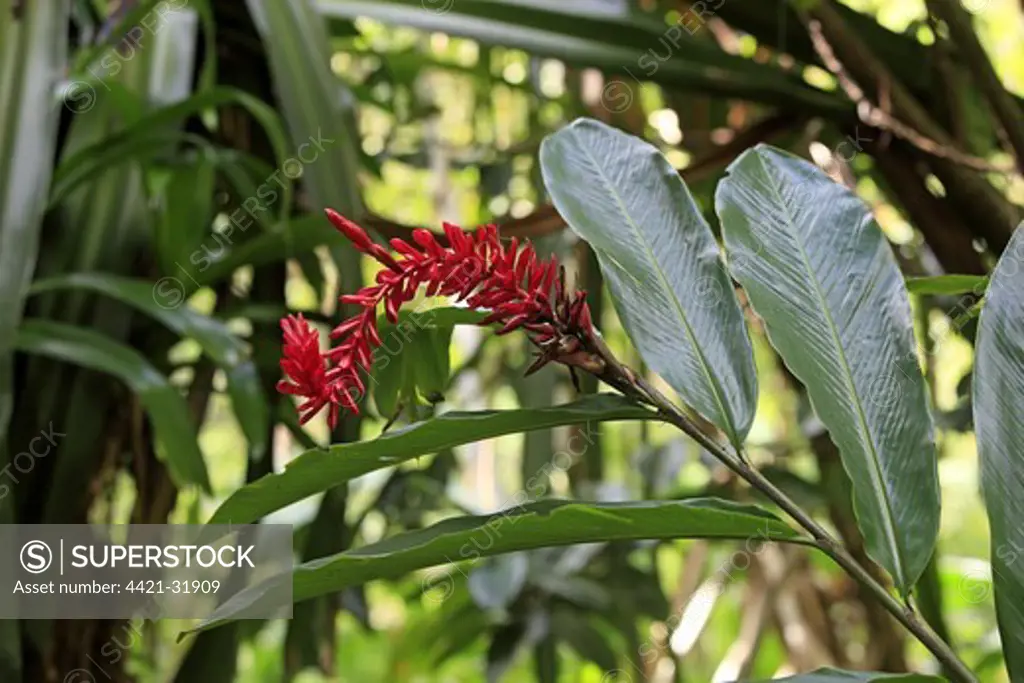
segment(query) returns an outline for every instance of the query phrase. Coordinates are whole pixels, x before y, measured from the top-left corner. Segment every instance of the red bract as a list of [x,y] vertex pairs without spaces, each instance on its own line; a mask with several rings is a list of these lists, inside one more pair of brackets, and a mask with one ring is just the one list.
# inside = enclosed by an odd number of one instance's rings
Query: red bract
[[521,248],[515,237],[503,247],[495,225],[483,225],[470,234],[451,224],[443,224],[448,246],[443,246],[429,230],[419,229],[412,232],[413,245],[397,238],[390,241],[397,257],[372,241],[364,229],[329,208],[326,217],[360,251],[373,257],[386,267],[376,275],[376,284],[339,298],[342,303],[359,306],[363,310],[338,325],[330,334],[338,345],[320,354],[317,334],[300,315],[282,319],[285,343],[281,367],[287,378],[278,384],[279,391],[307,398],[299,407],[302,424],[329,404],[329,425],[336,426],[340,407],[358,413],[357,402],[365,388],[359,371],[371,372],[373,350],[382,344],[377,327],[377,307],[383,303],[387,319],[397,323],[400,306],[414,298],[421,285],[429,296],[452,296],[474,309],[491,311],[481,324],[500,323],[499,335],[523,328],[541,350],[528,375],[552,360],[593,370],[594,356],[586,350],[588,340],[593,339],[593,329],[585,292],[567,293],[564,282],[564,271],[555,258],[540,260],[529,242]]

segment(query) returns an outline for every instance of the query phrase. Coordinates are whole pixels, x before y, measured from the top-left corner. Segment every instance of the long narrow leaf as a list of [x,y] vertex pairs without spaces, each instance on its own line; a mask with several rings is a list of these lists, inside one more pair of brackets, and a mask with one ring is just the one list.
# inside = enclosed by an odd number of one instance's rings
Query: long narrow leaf
[[210,493],[210,486],[205,463],[198,445],[196,432],[183,397],[143,356],[133,349],[119,344],[93,331],[64,324],[40,320],[25,320],[19,329],[14,341],[16,349],[26,353],[37,354],[64,361],[112,375],[124,381],[138,397],[150,416],[158,443],[163,447],[163,455],[175,480],[179,485],[194,484]]
[[550,407],[474,412],[451,412],[386,434],[374,440],[332,446],[329,450],[309,450],[291,462],[282,473],[267,476],[234,492],[215,512],[208,523],[240,524],[251,523],[280,508],[373,471],[400,464],[417,457],[444,449],[506,434],[593,421],[660,419],[656,414],[616,395],[595,395],[573,403]]
[[540,156],[545,183],[556,207],[572,229],[594,248],[620,317],[643,358],[693,407],[727,434],[731,442],[739,448],[750,428],[756,407],[757,383],[750,342],[732,284],[722,264],[714,237],[684,183],[663,155],[647,143],[593,120],[581,119],[543,141]]
[[[14,406],[13,368],[14,336],[22,318],[25,295],[35,267],[46,196],[51,178],[61,104],[55,96],[57,82],[66,68],[69,0],[59,0],[20,4],[20,17],[16,9],[19,5],[8,0],[0,3],[0,466],[6,469],[9,455],[5,450],[9,422]],[[21,680],[22,645],[19,623],[5,620],[0,626],[0,680]],[[8,495],[0,504],[0,523],[14,523],[14,499]]]
[[649,539],[707,538],[756,539],[760,541],[798,541],[800,536],[780,519],[758,508],[714,499],[692,499],[685,501],[650,501],[615,503],[583,503],[549,500],[519,505],[493,515],[456,517],[422,530],[405,533],[371,545],[298,565],[292,573],[273,577],[234,596],[197,627],[199,631],[215,627],[233,619],[270,584],[281,581],[293,581],[293,599],[297,602],[376,579],[399,577],[413,570],[442,564],[476,560],[481,557],[537,548],[584,543]]
[[[284,162],[288,151],[287,139],[277,113],[264,102],[243,91],[229,87],[221,86],[196,94],[182,102],[160,108],[145,116],[117,134],[78,151],[60,163],[54,175],[53,182],[54,186],[49,201],[51,206],[57,204],[85,177],[96,171],[94,158],[98,156],[118,164],[118,155],[133,155],[138,145],[149,145],[166,144],[167,132],[154,136],[154,132],[205,110],[228,104],[234,104],[245,108],[262,126],[272,145],[279,164]],[[282,217],[290,204],[291,190],[291,180],[287,176],[281,180],[283,186]]]
[[946,295],[952,295],[972,293],[980,295],[984,292],[988,282],[988,276],[952,274],[948,275],[907,278],[906,282],[909,293],[917,294]]
[[996,607],[1006,664],[1012,681],[1024,679],[1024,558],[1024,497],[1024,331],[1024,227],[1018,227],[992,275],[986,302],[981,313],[977,340],[973,386],[973,406],[985,502],[991,529],[991,557]]
[[42,219],[51,178],[61,104],[56,94],[58,82],[66,67],[69,0],[53,0],[45,3],[30,3],[22,9],[22,16],[16,20],[14,7],[6,7],[0,23],[0,444],[6,439],[7,424],[13,407],[11,355],[15,331],[22,317],[24,300],[35,267]]
[[715,195],[732,273],[744,287],[756,311],[765,321],[771,342],[808,391],[813,406],[839,448],[844,466],[852,480],[855,511],[870,555],[889,571],[901,593],[907,595],[932,555],[938,529],[940,505],[933,426],[916,351],[908,296],[890,247],[862,200],[808,163],[782,151],[761,144],[734,161]]
[[812,88],[794,77],[770,66],[725,53],[708,42],[691,39],[681,17],[674,29],[651,22],[638,23],[626,15],[599,16],[593,13],[573,12],[569,3],[551,3],[551,7],[530,3],[496,0],[449,0],[424,4],[419,0],[318,0],[318,9],[328,16],[349,18],[362,17],[469,37],[486,44],[521,48],[535,55],[554,57],[574,65],[599,68],[622,77],[606,90],[609,107],[621,111],[639,96],[640,82],[646,79],[671,87],[798,107],[805,111],[843,115],[851,109],[839,96]]
[[855,671],[848,671],[829,668],[823,668],[810,673],[766,681],[762,681],[759,683],[945,683],[943,679],[934,676],[910,673],[895,674],[891,673]]
[[323,18],[314,11],[309,0],[245,0],[266,45],[274,78],[274,84],[294,146],[307,145],[311,141],[321,149],[314,147],[309,162],[304,160],[303,183],[319,213],[323,207],[331,206],[353,217],[363,213],[357,174],[359,167],[354,97],[330,68],[331,54]]
[[174,308],[158,304],[152,283],[114,275],[98,273],[75,273],[38,281],[31,286],[34,293],[70,288],[89,290],[116,299],[157,320],[180,335],[194,339],[208,356],[225,372],[228,388],[238,421],[255,454],[260,458],[266,449],[266,436],[269,424],[269,409],[262,391],[254,363],[247,356],[245,345],[222,322],[196,312],[183,302]]
[[273,263],[278,263],[299,254],[311,251],[322,244],[335,245],[344,245],[345,239],[337,231],[325,228],[322,214],[290,219],[275,226],[273,231],[256,236],[241,243],[224,248],[223,254],[214,259],[196,275],[200,283],[206,285],[228,278],[238,267],[249,266],[256,267]]

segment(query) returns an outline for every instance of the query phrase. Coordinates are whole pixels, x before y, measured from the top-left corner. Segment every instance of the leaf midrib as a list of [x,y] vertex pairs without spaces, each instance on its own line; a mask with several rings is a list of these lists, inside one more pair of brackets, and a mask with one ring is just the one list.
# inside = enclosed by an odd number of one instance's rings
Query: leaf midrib
[[654,266],[660,282],[669,295],[681,321],[686,335],[700,362],[701,369],[710,387],[720,415],[729,424],[730,432],[729,437],[734,446],[739,448],[739,435],[731,412],[726,409],[721,396],[721,388],[708,366],[708,362],[697,341],[684,310],[653,252],[622,200],[615,191],[610,179],[606,176],[597,160],[590,152],[586,145],[580,145],[584,155],[591,161],[602,183],[610,193],[627,223],[636,235]]
[[801,234],[795,227],[796,223],[776,184],[772,181],[774,177],[762,154],[755,149],[754,153],[768,180],[767,184],[776,198],[789,225],[794,228],[791,232],[798,247],[801,260],[808,274],[814,291],[825,317],[828,329],[844,371],[844,383],[849,393],[856,410],[858,428],[866,442],[873,467],[868,468],[877,490],[885,492],[881,497],[885,513],[884,519],[886,535],[895,561],[900,583],[905,585],[907,580],[904,563],[896,531],[893,512],[887,489],[884,484],[879,457],[874,441],[868,428],[866,415],[859,397],[853,384],[852,371],[825,297],[815,272],[811,266]]

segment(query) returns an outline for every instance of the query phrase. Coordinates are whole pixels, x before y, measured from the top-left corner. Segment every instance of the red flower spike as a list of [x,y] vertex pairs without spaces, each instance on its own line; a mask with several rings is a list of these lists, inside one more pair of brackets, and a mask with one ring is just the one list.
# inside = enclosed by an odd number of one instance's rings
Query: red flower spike
[[280,393],[300,396],[307,399],[300,407],[300,423],[304,424],[324,407],[335,404],[332,387],[327,378],[327,365],[319,350],[319,335],[300,314],[296,316],[288,316],[280,322],[284,335],[284,344],[280,365],[287,378],[278,383],[277,388]]
[[373,350],[383,344],[377,328],[377,311],[383,303],[386,317],[396,323],[401,306],[414,298],[419,287],[425,284],[428,295],[453,296],[473,308],[490,310],[481,324],[500,323],[499,335],[523,328],[541,351],[533,370],[553,361],[590,369],[598,366],[591,352],[594,333],[584,291],[571,294],[564,287],[564,271],[554,257],[547,261],[539,260],[532,245],[525,241],[521,250],[517,238],[502,246],[496,225],[488,224],[468,233],[446,222],[443,227],[448,246],[442,246],[430,230],[413,230],[412,243],[396,238],[389,241],[397,257],[372,241],[364,229],[329,208],[326,217],[360,252],[370,255],[387,268],[377,273],[374,285],[340,297],[341,303],[359,305],[363,309],[337,326],[329,337],[339,343],[321,353],[318,334],[300,315],[283,318],[284,345],[281,367],[285,377],[278,385],[278,391],[306,399],[298,406],[303,424],[327,406],[329,426],[335,428],[341,408],[358,414],[358,403],[366,388],[359,372],[372,370]]

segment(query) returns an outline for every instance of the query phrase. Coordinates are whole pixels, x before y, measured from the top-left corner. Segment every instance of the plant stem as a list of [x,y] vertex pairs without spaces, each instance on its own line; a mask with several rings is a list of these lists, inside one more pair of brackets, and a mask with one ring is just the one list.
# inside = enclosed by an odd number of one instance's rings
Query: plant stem
[[846,549],[807,513],[744,459],[733,453],[702,430],[678,407],[644,379],[618,361],[599,337],[595,337],[595,352],[605,361],[606,367],[601,379],[635,399],[653,406],[671,423],[696,441],[740,477],[768,498],[792,518],[812,536],[814,544],[877,598],[884,608],[925,646],[945,668],[956,683],[978,683],[976,676],[957,656],[945,642],[911,609],[900,602],[848,553]]

